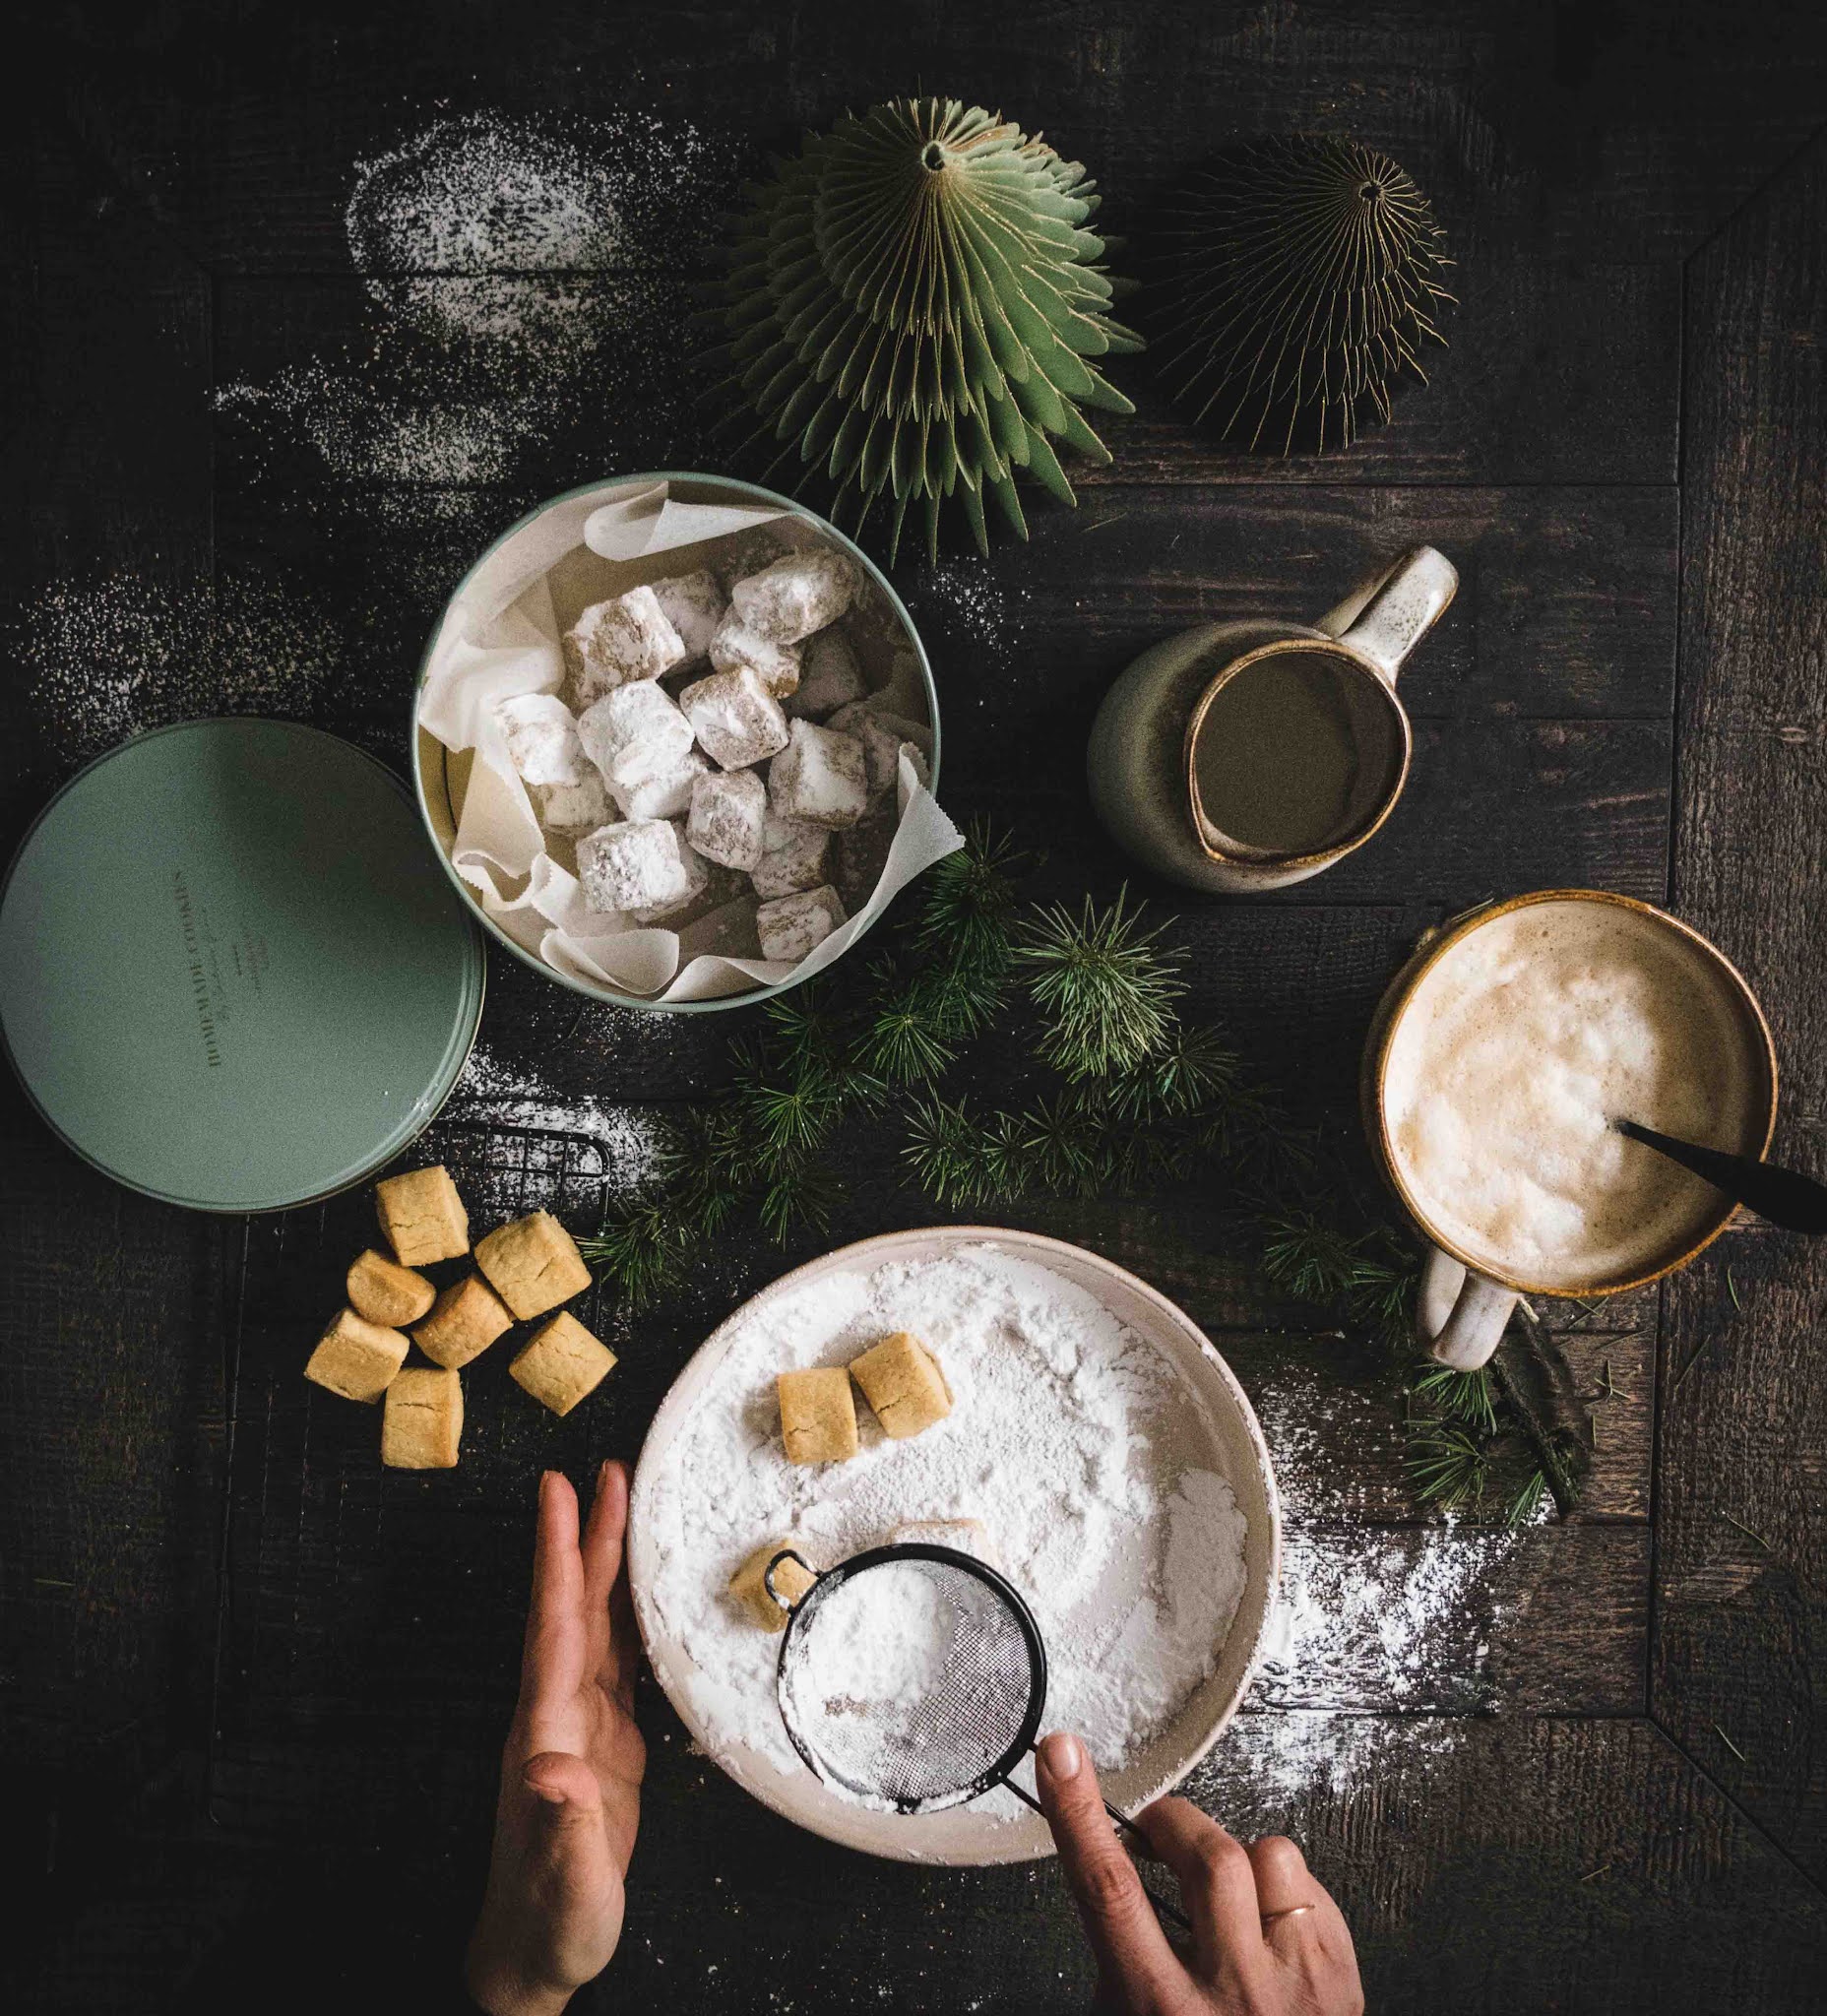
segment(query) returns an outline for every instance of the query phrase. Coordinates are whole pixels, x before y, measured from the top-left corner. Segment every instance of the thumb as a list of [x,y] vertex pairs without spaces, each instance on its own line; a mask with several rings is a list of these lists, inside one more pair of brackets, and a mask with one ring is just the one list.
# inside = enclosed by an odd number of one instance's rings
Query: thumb
[[1042,1807],[1057,1846],[1063,1869],[1088,1937],[1106,1978],[1137,2000],[1150,1991],[1161,1994],[1185,1982],[1185,1973],[1165,1937],[1134,1865],[1120,1844],[1103,1805],[1096,1773],[1083,1743],[1074,1735],[1056,1732],[1043,1739],[1037,1751],[1036,1780]]
[[595,1773],[584,1759],[569,1753],[552,1751],[535,1755],[522,1766],[522,1781],[550,1825],[565,1826],[596,1821],[601,1809],[601,1792]]

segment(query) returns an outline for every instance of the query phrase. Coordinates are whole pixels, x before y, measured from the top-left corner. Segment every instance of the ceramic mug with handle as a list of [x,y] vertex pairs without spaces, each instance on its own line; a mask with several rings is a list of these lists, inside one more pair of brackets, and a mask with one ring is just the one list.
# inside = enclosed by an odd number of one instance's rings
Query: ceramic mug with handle
[[[1436,549],[1419,545],[1384,568],[1312,625],[1254,618],[1200,626],[1153,645],[1123,671],[1101,704],[1087,754],[1093,807],[1111,836],[1138,861],[1185,887],[1216,893],[1248,893],[1284,887],[1322,872],[1368,840],[1389,816],[1407,780],[1414,736],[1396,688],[1403,662],[1451,602],[1459,577]],[[1250,753],[1233,735],[1239,701],[1248,692],[1255,714]],[[1248,794],[1251,831],[1229,830],[1232,788]],[[1311,803],[1314,778],[1328,776],[1331,795]]]
[[[1524,913],[1546,945],[1572,921],[1589,937],[1596,928],[1652,978],[1652,998],[1665,989],[1670,1021],[1704,1033],[1698,1040],[1716,1081],[1696,1109],[1714,1115],[1729,1136],[1707,1144],[1760,1157],[1767,1152],[1777,1113],[1777,1064],[1770,1031],[1750,986],[1723,953],[1681,920],[1635,899],[1591,890],[1548,890],[1484,905],[1428,933],[1390,982],[1373,1016],[1360,1070],[1360,1102],[1368,1141],[1382,1174],[1428,1244],[1417,1310],[1417,1330],[1436,1360],[1464,1371],[1478,1368],[1495,1350],[1520,1296],[1594,1298],[1642,1287],[1685,1265],[1725,1229],[1736,1208],[1728,1196],[1655,1159],[1673,1202],[1609,1237],[1587,1272],[1473,1243],[1460,1221],[1448,1221],[1437,1191],[1430,1193],[1402,1139],[1401,1111],[1422,1111],[1431,1092],[1427,1077],[1414,1078],[1415,1033],[1434,1011],[1439,984],[1458,984],[1471,957],[1491,960],[1490,972],[1516,972],[1493,958],[1496,928],[1512,931]],[[1495,1055],[1502,1055],[1501,1017],[1510,1012],[1500,987],[1491,987],[1483,1027],[1499,1031]],[[1518,1072],[1528,1075],[1544,1067],[1533,1047],[1519,1053]],[[1582,998],[1568,1016],[1588,1025],[1591,1006]],[[1627,1153],[1654,1157],[1629,1143]]]

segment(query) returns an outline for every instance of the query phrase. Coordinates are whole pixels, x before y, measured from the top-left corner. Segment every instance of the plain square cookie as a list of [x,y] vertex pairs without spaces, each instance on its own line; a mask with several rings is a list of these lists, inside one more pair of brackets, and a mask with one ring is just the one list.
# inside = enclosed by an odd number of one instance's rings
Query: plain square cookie
[[529,1393],[555,1414],[564,1416],[595,1389],[617,1361],[616,1354],[571,1314],[562,1310],[541,1326],[510,1362],[510,1375]]
[[387,1390],[382,1432],[382,1462],[386,1467],[416,1470],[455,1468],[458,1459],[464,1413],[460,1374],[453,1369],[413,1367],[401,1371]]
[[825,1367],[784,1372],[776,1376],[783,1439],[788,1462],[809,1465],[848,1460],[856,1454],[859,1444],[849,1371],[842,1367]]
[[862,1391],[886,1435],[896,1440],[914,1436],[950,1415],[953,1400],[937,1361],[910,1332],[893,1333],[850,1363],[849,1371]]
[[440,1367],[455,1369],[469,1363],[513,1325],[513,1312],[480,1275],[471,1275],[440,1292],[427,1316],[410,1333],[422,1354]]
[[490,1285],[518,1319],[527,1320],[543,1314],[590,1286],[593,1279],[568,1231],[551,1213],[540,1210],[503,1226],[477,1242],[474,1259]]
[[382,1179],[375,1187],[377,1217],[401,1266],[411,1268],[461,1256],[470,1250],[468,1215],[448,1170],[440,1165]]
[[346,1399],[367,1403],[378,1400],[397,1378],[407,1354],[408,1339],[396,1329],[371,1322],[348,1307],[341,1310],[321,1337],[305,1368],[305,1378]]
[[349,1307],[372,1323],[397,1328],[418,1321],[432,1305],[436,1292],[433,1285],[420,1274],[400,1265],[375,1249],[364,1250],[351,1265],[345,1280]]

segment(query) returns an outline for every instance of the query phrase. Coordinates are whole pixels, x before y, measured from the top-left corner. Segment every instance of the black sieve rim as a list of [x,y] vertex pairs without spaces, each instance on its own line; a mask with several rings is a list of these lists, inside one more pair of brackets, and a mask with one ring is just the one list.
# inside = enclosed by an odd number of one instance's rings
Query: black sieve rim
[[[1044,1713],[1048,1678],[1045,1645],[1026,1599],[1004,1575],[974,1555],[932,1543],[906,1543],[869,1548],[821,1573],[789,1614],[777,1661],[777,1700],[786,1732],[796,1754],[821,1783],[836,1782],[858,1797],[876,1803],[888,1803],[904,1814],[937,1811],[968,1802],[1006,1781],[1017,1762],[1033,1748]],[[876,1566],[911,1560],[928,1560],[974,1577],[999,1598],[1019,1625],[1029,1657],[1031,1681],[1027,1706],[1015,1735],[995,1762],[955,1792],[916,1799],[887,1797],[874,1787],[855,1783],[819,1762],[806,1746],[786,1705],[788,1655],[802,1620],[815,1613],[823,1599],[858,1574]],[[782,1556],[795,1551],[783,1547]]]

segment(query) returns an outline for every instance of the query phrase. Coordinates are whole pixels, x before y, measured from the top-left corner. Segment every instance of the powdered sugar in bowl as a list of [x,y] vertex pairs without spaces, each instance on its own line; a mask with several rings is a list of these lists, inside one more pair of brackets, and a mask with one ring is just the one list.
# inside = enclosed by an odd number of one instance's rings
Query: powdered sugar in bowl
[[[724,1584],[752,1549],[788,1530],[833,1563],[923,1523],[977,1521],[982,1541],[1034,1608],[1049,1650],[1045,1724],[1085,1734],[1114,1801],[1133,1807],[1170,1789],[1205,1754],[1245,1693],[1273,1605],[1280,1553],[1280,1511],[1266,1445],[1245,1396],[1210,1343],[1180,1310],[1143,1283],[1090,1252],[1028,1232],[949,1227],[867,1239],[793,1271],[737,1309],[681,1371],[650,1430],[634,1483],[628,1559],[637,1614],[654,1670],[697,1743],[767,1805],[831,1840],[886,1857],[965,1865],[1019,1860],[1052,1852],[1045,1827],[1005,1791],[944,1811],[908,1816],[870,1809],[821,1783],[797,1760],[781,1725],[773,1675],[779,1640],[746,1618]],[[775,1373],[845,1362],[896,1328],[923,1336],[953,1392],[953,1414],[913,1439],[889,1441],[866,1419],[857,1456],[818,1467],[788,1464],[779,1440]]]
[[662,473],[603,480],[548,501],[502,535],[456,588],[426,651],[413,714],[413,769],[424,824],[448,872],[486,929],[518,957],[574,990],[626,1005],[689,1011],[749,1003],[821,972],[866,931],[897,891],[964,840],[932,796],[939,755],[936,695],[929,664],[905,606],[868,557],[827,522],[774,492],[717,475]]

